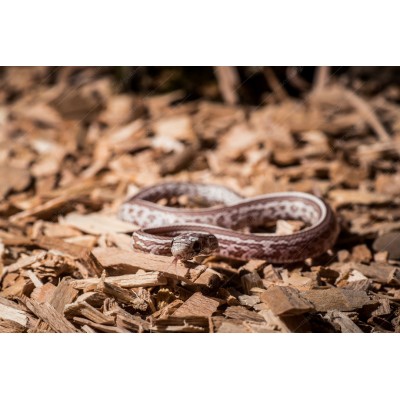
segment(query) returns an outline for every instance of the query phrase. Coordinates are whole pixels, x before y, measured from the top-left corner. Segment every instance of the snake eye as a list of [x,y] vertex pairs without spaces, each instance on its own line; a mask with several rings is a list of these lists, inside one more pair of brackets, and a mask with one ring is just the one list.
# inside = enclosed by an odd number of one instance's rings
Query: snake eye
[[197,240],[193,242],[192,247],[193,251],[196,251],[194,252],[199,253],[201,250],[201,245],[200,241]]

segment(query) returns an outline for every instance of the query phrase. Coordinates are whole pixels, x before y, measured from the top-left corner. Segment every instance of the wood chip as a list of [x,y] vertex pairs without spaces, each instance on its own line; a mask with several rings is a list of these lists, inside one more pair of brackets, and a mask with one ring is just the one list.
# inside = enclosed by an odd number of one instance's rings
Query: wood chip
[[300,315],[314,310],[314,305],[302,297],[296,289],[289,287],[275,286],[271,286],[267,291],[262,293],[260,297],[262,301],[268,305],[271,309],[274,314],[280,316],[287,316]]
[[339,189],[330,191],[329,195],[333,202],[338,207],[350,204],[362,204],[366,205],[379,204],[383,204],[390,203],[392,200],[390,196],[373,192],[367,192],[352,190],[344,190]]
[[362,331],[349,317],[346,313],[340,311],[334,310],[328,312],[325,317],[328,321],[335,325],[338,325],[342,333],[362,333]]
[[31,312],[48,324],[55,332],[71,333],[75,333],[79,331],[60,313],[52,306],[48,303],[38,303],[34,300],[25,298],[25,303]]
[[137,228],[137,226],[123,221],[119,219],[115,216],[108,216],[96,213],[85,215],[80,214],[76,213],[70,213],[61,220],[63,225],[71,226],[77,228],[83,232],[94,234],[122,233],[131,232]]
[[[171,257],[160,256],[151,254],[141,253],[114,248],[102,249],[104,248],[97,248],[93,250],[93,254],[105,270],[112,270],[119,273],[131,273],[142,269],[146,271],[157,271],[163,274],[163,276],[168,278],[177,279],[190,284],[195,282],[201,284],[204,282],[197,280],[201,275],[207,272],[205,268],[196,270],[185,267],[182,263],[178,263],[176,266],[172,266],[172,262]],[[218,274],[211,272],[210,277],[203,283],[207,284],[210,279],[219,279]]]
[[252,289],[255,288],[264,288],[263,282],[261,278],[257,272],[253,272],[253,273],[246,274],[241,277],[241,280],[243,288],[244,293],[249,295],[252,294]]
[[285,235],[292,234],[301,230],[304,226],[304,222],[300,221],[296,221],[278,220],[276,226],[276,234],[279,235]]
[[41,260],[45,257],[46,253],[46,252],[43,251],[35,255],[27,257],[22,258],[16,262],[8,266],[4,267],[3,272],[3,274],[15,272],[21,269],[26,268],[30,266],[34,263]]
[[135,316],[123,310],[116,313],[116,326],[120,328],[125,329],[131,332],[138,332],[140,333],[149,331],[151,328],[151,324],[147,321],[144,320],[137,316]]
[[245,326],[242,320],[229,320],[221,323],[217,330],[217,333],[249,333],[249,329]]
[[260,299],[259,295],[251,295],[253,296],[245,295],[242,295],[238,296],[238,298],[240,305],[253,308],[256,304],[260,303]]
[[350,262],[339,266],[337,265],[333,265],[329,268],[343,270],[345,271],[356,270],[360,272],[367,277],[375,281],[383,284],[400,285],[400,269],[389,264],[385,263],[372,263],[369,265],[358,263]]
[[52,296],[50,300],[50,304],[55,308],[55,310],[61,313],[64,311],[65,306],[75,300],[78,294],[78,291],[74,289],[72,279],[64,278],[58,285],[54,291]]
[[371,261],[372,257],[371,251],[370,251],[366,245],[358,245],[353,248],[352,253],[352,260],[358,262],[367,262]]
[[164,332],[199,333],[203,333],[208,332],[209,320],[208,318],[200,316],[180,317],[170,316],[170,317],[159,319],[153,322],[153,324],[150,329],[154,332]]
[[12,321],[24,327],[27,327],[28,322],[28,318],[26,314],[26,313],[21,310],[1,304],[0,305],[0,319],[10,321]]
[[261,260],[253,259],[248,261],[240,268],[242,269],[249,272],[250,273],[252,273],[260,270],[267,264],[265,260]]
[[25,169],[21,168],[16,168],[9,166],[4,165],[0,165],[0,200],[2,200],[9,192],[14,191],[20,191],[25,189],[29,184],[31,180],[31,176],[29,172]]
[[26,332],[26,328],[22,325],[14,321],[10,320],[4,320],[0,318],[0,333],[21,333]]
[[204,296],[201,292],[196,292],[177,309],[172,315],[177,317],[190,316],[198,316],[211,317],[215,313],[217,309],[220,304],[220,301],[209,297]]
[[73,320],[76,323],[82,325],[87,325],[87,326],[96,330],[100,332],[107,333],[129,333],[129,330],[120,327],[114,326],[105,325],[93,322],[85,318],[79,317],[74,317]]
[[271,265],[269,265],[263,269],[264,281],[270,284],[271,283],[282,282],[282,277],[278,270],[274,267]]
[[[156,272],[148,272],[150,273],[135,274],[123,275],[119,276],[115,276],[105,278],[105,282],[111,284],[118,285],[122,288],[149,287],[166,285],[167,281],[166,277],[162,273]],[[101,278],[87,278],[89,279],[74,280],[71,284],[75,289],[94,290],[101,281]]]
[[226,309],[225,314],[227,317],[238,320],[244,320],[256,322],[262,322],[264,318],[257,313],[253,311],[248,310],[244,307],[240,306],[231,306]]
[[55,214],[59,210],[64,208],[68,209],[68,206],[72,201],[77,200],[77,196],[69,196],[61,196],[55,199],[50,200],[44,203],[13,215],[10,219],[11,222],[15,222],[32,217],[48,217]]
[[36,241],[37,245],[43,248],[50,250],[57,250],[62,253],[70,256],[77,260],[79,260],[83,262],[92,275],[100,275],[101,271],[93,256],[91,252],[88,248],[74,244],[68,243],[63,240],[56,238],[52,238],[41,236]]
[[270,310],[263,310],[258,313],[263,317],[267,324],[267,328],[273,331],[276,331],[286,333],[294,332],[298,333],[309,332],[310,328],[308,321],[301,316],[296,316],[280,317],[276,315]]
[[396,231],[394,232],[390,232],[382,235],[377,238],[373,243],[373,247],[375,251],[387,251],[389,259],[400,259],[400,231]]
[[343,311],[352,311],[358,309],[372,302],[366,292],[335,288],[330,288],[323,290],[313,290],[301,293],[301,296],[313,304],[317,312],[324,312],[332,310]]
[[92,306],[84,301],[80,302],[76,302],[71,304],[67,304],[64,309],[64,313],[67,318],[71,319],[75,316],[81,316],[90,320],[95,323],[106,325],[114,325],[114,317],[107,316],[102,313]]
[[38,303],[49,302],[51,301],[54,295],[55,289],[56,291],[56,286],[49,282],[48,282],[42,286],[35,288],[31,295],[31,298],[38,302]]
[[110,283],[105,281],[105,279],[101,279],[99,283],[96,288],[96,290],[100,290],[103,293],[114,298],[120,302],[124,304],[128,304],[135,309],[143,312],[148,309],[148,303],[144,300],[139,297],[136,293],[130,290],[122,288],[119,285]]
[[237,89],[240,85],[239,76],[237,71],[235,67],[224,66],[219,66],[214,68],[215,72],[218,82],[220,91],[225,102],[229,104],[235,104],[238,102],[238,98]]

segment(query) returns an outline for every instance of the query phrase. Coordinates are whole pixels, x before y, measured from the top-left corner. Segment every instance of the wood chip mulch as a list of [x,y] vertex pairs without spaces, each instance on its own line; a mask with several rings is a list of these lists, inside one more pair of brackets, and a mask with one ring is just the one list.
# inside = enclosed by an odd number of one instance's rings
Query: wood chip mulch
[[[260,106],[240,105],[240,76],[234,67],[215,68],[214,90],[221,94],[222,101],[188,100],[184,90],[141,94],[123,91],[119,79],[113,71],[90,68],[32,68],[3,68],[0,75],[0,332],[400,332],[400,91],[398,85],[380,81],[380,74],[353,69],[334,75],[326,68],[317,69],[313,82],[306,81],[299,69],[288,68],[285,83],[279,82],[274,68],[264,68],[259,72],[270,88]],[[291,265],[272,265],[262,260],[241,261],[214,256],[172,266],[171,258],[134,252],[130,246],[130,233],[138,228],[115,218],[118,207],[125,199],[147,185],[172,180],[223,184],[247,196],[289,190],[310,192],[325,197],[336,211],[341,225],[341,233],[334,249],[320,257]],[[277,233],[291,232],[303,228],[297,221],[277,221]],[[176,204],[187,205],[190,199],[178,198]]]

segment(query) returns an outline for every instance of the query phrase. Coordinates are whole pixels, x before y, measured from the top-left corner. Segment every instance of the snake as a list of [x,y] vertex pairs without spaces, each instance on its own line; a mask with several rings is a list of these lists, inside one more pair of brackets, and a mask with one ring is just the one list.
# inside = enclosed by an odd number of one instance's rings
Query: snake
[[[199,255],[209,255],[214,254],[242,260],[258,259],[280,264],[293,263],[316,257],[331,249],[339,235],[339,227],[336,216],[328,203],[321,198],[304,192],[283,192],[269,193],[247,198],[222,185],[181,182],[167,182],[144,188],[121,204],[118,215],[120,219],[137,225],[139,229],[134,231],[132,235],[133,248],[138,251],[161,255],[174,256],[174,260],[189,260]],[[253,229],[278,220],[302,220],[306,227],[299,231],[282,235],[271,233],[255,233],[250,231]],[[179,208],[161,204],[183,196],[206,203],[208,207],[186,208]]]

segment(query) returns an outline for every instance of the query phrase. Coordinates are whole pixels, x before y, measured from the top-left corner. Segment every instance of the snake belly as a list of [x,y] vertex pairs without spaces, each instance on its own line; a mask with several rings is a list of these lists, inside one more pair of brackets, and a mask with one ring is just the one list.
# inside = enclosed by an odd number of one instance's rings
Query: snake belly
[[[251,198],[244,198],[232,190],[220,185],[185,183],[163,183],[142,190],[121,205],[118,216],[123,220],[139,225],[141,229],[133,233],[133,247],[141,251],[164,255],[171,255],[171,244],[172,238],[183,233],[197,232],[211,233],[217,237],[219,245],[219,254],[244,260],[255,259],[263,259],[272,263],[292,263],[320,255],[333,246],[339,233],[339,228],[335,215],[329,205],[321,198],[302,192],[283,192],[263,195]],[[279,220],[303,220],[308,226],[301,231],[286,235],[242,233],[241,229],[264,225],[269,222]],[[156,204],[160,199],[168,199],[182,195],[203,200],[213,207],[192,209],[182,209]]]

